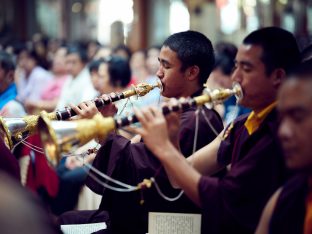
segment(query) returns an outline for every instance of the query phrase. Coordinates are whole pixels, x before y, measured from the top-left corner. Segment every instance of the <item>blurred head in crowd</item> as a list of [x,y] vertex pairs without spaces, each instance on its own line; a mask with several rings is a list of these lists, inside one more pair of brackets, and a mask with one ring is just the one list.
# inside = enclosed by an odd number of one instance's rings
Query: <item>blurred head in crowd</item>
[[66,58],[66,68],[68,73],[74,77],[74,78],[78,76],[81,71],[83,70],[86,65],[88,61],[88,59],[86,51],[82,46],[71,46],[69,47],[68,48]]
[[48,56],[48,39],[46,36],[39,33],[37,33],[33,35],[32,40],[32,50],[35,51],[36,55],[38,58],[38,64],[45,69],[49,69],[50,67],[47,56]]
[[11,56],[7,53],[3,51],[0,51],[0,93],[4,92],[8,87],[14,80],[14,75],[15,65]]
[[[136,82],[140,82],[144,81],[147,77],[148,73],[147,74],[146,57],[146,51],[144,50],[138,50],[132,54],[130,61],[130,65],[133,77],[134,78]],[[156,58],[155,58],[157,66],[158,69],[158,54]],[[156,75],[156,70],[153,75]]]
[[35,49],[29,50],[25,48],[26,49],[21,50],[18,56],[18,63],[19,67],[23,69],[28,77],[29,73],[30,74],[33,69],[37,66],[39,66],[43,68],[46,68],[46,60],[43,60],[36,50]]
[[235,65],[234,62],[237,51],[237,47],[234,44],[225,42],[221,42],[216,44],[215,49],[215,65],[213,71],[212,71],[208,81],[214,86],[224,88],[231,88],[232,86],[231,75]]
[[124,89],[129,83],[131,79],[131,73],[130,66],[128,60],[125,59],[121,57],[115,56],[113,56],[106,59],[100,61],[97,78],[94,82],[95,89],[99,91],[101,93],[105,93],[105,94],[116,91],[116,90],[120,89]]
[[55,52],[55,53],[52,60],[52,72],[57,75],[67,74],[66,63],[66,55],[67,51],[66,47],[59,47]]
[[106,46],[101,46],[98,50],[94,57],[94,59],[106,58],[106,57],[110,56],[112,52],[110,47]]
[[88,60],[91,61],[93,59],[101,45],[100,44],[98,41],[92,40],[88,42],[87,45],[87,52]]
[[155,75],[159,67],[158,57],[160,52],[161,47],[159,46],[153,46],[149,48],[146,53],[146,66],[147,70],[150,75]]
[[122,57],[128,60],[130,60],[132,54],[130,48],[125,45],[119,45],[113,49],[112,54],[117,56]]
[[100,64],[104,62],[104,59],[102,58],[100,59],[92,60],[88,65],[89,70],[91,78],[91,83],[92,81],[93,86],[97,91],[101,92],[100,80],[99,73],[99,68]]
[[[145,68],[146,66],[146,52],[143,50],[139,50],[137,51],[136,51],[132,54],[130,62],[131,69],[134,71],[138,69]],[[156,58],[157,67],[158,69],[158,59],[157,61],[158,56],[158,54]]]

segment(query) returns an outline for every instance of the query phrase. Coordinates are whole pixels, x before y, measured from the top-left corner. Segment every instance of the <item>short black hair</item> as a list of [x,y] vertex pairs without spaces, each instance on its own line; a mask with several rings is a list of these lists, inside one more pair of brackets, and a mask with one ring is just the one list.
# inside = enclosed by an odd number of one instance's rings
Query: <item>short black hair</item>
[[200,84],[204,84],[207,80],[215,64],[215,60],[212,43],[204,34],[194,31],[187,31],[176,33],[168,37],[163,43],[162,47],[168,47],[172,50],[177,53],[178,58],[182,64],[181,70],[184,71],[189,67],[194,65],[198,66],[200,70],[199,79]]
[[263,51],[261,60],[264,64],[266,68],[266,73],[271,74],[275,69],[280,68],[284,69],[287,73],[291,71],[291,69],[298,65],[300,61],[300,54],[297,42],[293,34],[281,28],[277,27],[266,27],[252,32],[243,40],[243,44],[248,45],[257,45],[261,47]]
[[103,61],[108,64],[108,71],[110,78],[110,82],[114,87],[118,87],[118,86],[122,87],[126,87],[130,82],[131,78],[131,69],[128,60],[122,57],[118,56],[110,56]]
[[0,51],[0,65],[1,67],[6,73],[10,71],[14,71],[15,69],[15,64],[11,55],[6,52],[2,51]]

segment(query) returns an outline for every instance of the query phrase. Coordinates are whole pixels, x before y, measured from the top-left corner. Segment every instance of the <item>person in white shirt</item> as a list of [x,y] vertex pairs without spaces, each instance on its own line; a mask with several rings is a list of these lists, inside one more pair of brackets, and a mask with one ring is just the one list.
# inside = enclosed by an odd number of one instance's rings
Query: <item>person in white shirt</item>
[[66,107],[70,104],[74,104],[76,105],[82,102],[94,99],[98,94],[98,93],[94,88],[92,84],[89,71],[87,67],[87,56],[86,52],[83,48],[77,47],[69,47],[66,58],[66,67],[67,71],[71,76],[64,84],[62,90],[56,109],[60,110]]

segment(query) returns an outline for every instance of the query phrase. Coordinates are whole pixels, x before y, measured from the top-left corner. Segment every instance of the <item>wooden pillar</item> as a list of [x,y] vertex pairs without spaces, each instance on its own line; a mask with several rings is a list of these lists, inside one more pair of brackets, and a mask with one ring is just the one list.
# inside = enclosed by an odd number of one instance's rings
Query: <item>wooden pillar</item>
[[134,16],[132,26],[132,28],[128,36],[127,43],[127,44],[133,52],[134,51],[148,47],[147,46],[147,29],[148,21],[149,19],[147,14],[148,4],[149,1],[143,0],[133,0],[133,8]]

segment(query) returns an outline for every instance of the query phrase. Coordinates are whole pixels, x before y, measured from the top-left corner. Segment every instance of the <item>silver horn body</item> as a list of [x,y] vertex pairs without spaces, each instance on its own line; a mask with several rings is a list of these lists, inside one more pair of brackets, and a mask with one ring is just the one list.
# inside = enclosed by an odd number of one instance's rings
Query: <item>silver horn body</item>
[[97,138],[101,138],[105,136],[110,132],[115,129],[115,122],[113,118],[104,118],[100,115],[94,116],[92,120],[85,119],[74,121],[52,121],[43,114],[40,117],[38,121],[38,127],[40,136],[43,143],[44,147],[45,154],[49,162],[54,166],[58,165],[59,162],[62,157],[61,154],[63,153],[67,153],[88,142],[92,139]]

